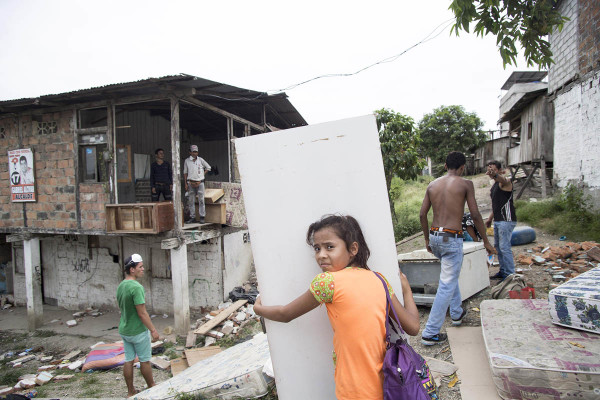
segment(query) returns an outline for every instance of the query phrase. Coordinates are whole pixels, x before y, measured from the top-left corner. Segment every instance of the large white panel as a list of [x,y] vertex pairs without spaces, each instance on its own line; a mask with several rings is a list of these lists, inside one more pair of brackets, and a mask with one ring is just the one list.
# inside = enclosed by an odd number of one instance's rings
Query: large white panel
[[[286,304],[307,290],[312,279],[321,272],[305,239],[308,226],[325,214],[338,213],[353,215],[361,225],[372,254],[368,264],[372,269],[382,272],[389,280],[401,299],[401,290],[392,225],[375,117],[370,115],[361,117],[236,139],[236,147],[252,246],[261,296],[265,305]],[[267,330],[279,396],[282,400],[295,399],[334,399],[333,333],[323,306],[287,324],[267,321]]]

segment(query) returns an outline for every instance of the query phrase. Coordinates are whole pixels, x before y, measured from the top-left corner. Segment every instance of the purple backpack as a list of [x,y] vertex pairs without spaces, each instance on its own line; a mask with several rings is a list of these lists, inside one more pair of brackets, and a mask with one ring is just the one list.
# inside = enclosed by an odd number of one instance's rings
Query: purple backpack
[[[389,310],[391,309],[396,320],[398,320],[397,315],[392,303],[386,283],[380,275],[376,273],[375,274],[383,283],[387,298],[386,313],[386,351],[383,364],[383,368],[384,382],[383,386],[384,400],[438,400],[437,389],[429,368],[426,362],[408,343],[402,336],[393,343],[390,342],[391,333],[389,328],[396,329],[390,324],[389,315]],[[404,332],[399,323],[397,324],[400,331],[401,336]]]

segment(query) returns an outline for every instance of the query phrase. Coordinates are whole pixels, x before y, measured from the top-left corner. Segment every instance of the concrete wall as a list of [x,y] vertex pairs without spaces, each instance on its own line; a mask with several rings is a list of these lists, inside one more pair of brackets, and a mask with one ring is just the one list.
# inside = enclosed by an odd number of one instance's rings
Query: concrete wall
[[599,89],[600,71],[596,72],[567,91],[558,95],[554,101],[555,118],[554,169],[554,174],[559,187],[565,187],[569,181],[582,182],[587,191],[594,199],[595,206],[600,206],[600,172],[598,165],[600,150],[600,93]]
[[579,32],[578,19],[579,11],[578,0],[564,0],[560,4],[558,9],[562,15],[570,18],[570,21],[566,22],[561,33],[557,29],[549,38],[555,64],[550,68],[548,76],[549,89],[549,93],[552,93],[566,83],[576,78],[579,71],[578,51],[579,37]]
[[229,234],[224,236],[224,258],[225,262],[223,274],[223,294],[225,298],[228,297],[229,293],[234,287],[239,286],[247,280],[251,272],[253,260],[249,232],[245,230]]
[[600,18],[600,3],[596,0],[565,0],[560,3],[559,11],[572,20],[564,24],[564,31],[552,34],[549,39],[556,64],[552,66],[549,72],[549,93],[554,96],[555,127],[554,150],[554,176],[559,187],[564,187],[570,182],[575,182],[583,186],[588,194],[592,196],[595,206],[600,208],[600,174],[596,167],[600,146],[599,128],[600,124],[600,94],[598,89],[600,74],[600,36],[597,25]]
[[[43,276],[43,290],[46,303],[74,310],[90,307],[117,309],[115,297],[116,290],[123,277],[118,250],[120,238],[109,236],[58,235],[42,239],[41,245]],[[192,311],[200,311],[202,307],[214,307],[223,301],[223,238],[216,238],[202,243],[188,245],[188,257],[190,296],[190,307]],[[146,272],[141,281],[146,290],[146,302],[149,312],[173,314],[173,292],[169,251],[160,249],[160,240],[154,238],[126,237],[123,240],[123,252],[127,255],[137,252],[143,256]],[[25,286],[25,277],[23,271],[23,248],[21,243],[12,243],[15,250],[16,273],[14,278],[15,298],[17,304],[26,305]],[[244,246],[230,246],[239,253],[243,253]],[[247,273],[235,286],[242,283],[248,278]]]

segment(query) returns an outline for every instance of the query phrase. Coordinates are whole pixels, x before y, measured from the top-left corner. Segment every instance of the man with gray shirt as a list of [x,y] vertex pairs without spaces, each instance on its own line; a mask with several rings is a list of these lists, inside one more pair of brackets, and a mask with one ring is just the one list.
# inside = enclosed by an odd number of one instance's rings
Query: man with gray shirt
[[200,223],[204,223],[206,214],[205,209],[204,197],[205,189],[204,183],[205,177],[205,172],[210,171],[211,167],[205,160],[198,156],[198,145],[190,145],[190,157],[185,159],[183,172],[185,189],[188,194],[188,200],[190,211],[190,217],[184,222],[191,223],[195,222],[195,199],[197,196],[198,200]]

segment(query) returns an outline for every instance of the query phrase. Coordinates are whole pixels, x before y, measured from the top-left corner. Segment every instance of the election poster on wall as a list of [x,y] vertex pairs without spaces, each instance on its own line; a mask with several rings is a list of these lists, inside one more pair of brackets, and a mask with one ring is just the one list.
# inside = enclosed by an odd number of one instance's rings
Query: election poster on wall
[[13,202],[36,202],[34,158],[32,150],[30,149],[8,150],[9,171],[11,191],[11,197]]

